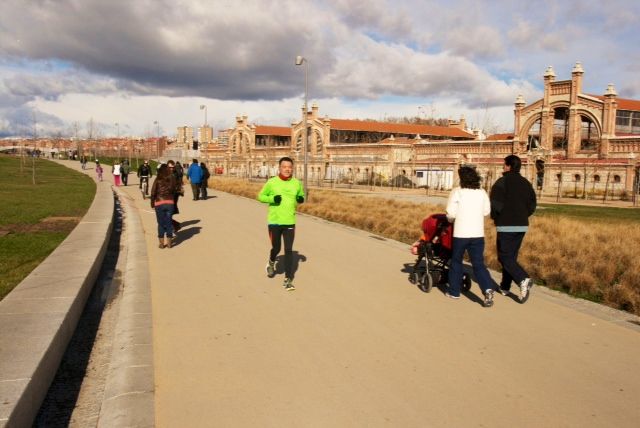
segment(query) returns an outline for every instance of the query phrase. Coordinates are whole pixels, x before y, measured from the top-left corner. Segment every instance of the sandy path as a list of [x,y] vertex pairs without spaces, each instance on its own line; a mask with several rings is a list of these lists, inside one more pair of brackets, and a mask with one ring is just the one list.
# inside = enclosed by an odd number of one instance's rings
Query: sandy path
[[[250,200],[214,191],[210,200],[193,202],[189,193],[181,202],[182,213],[176,218],[189,224],[180,232],[181,242],[171,250],[157,248],[155,215],[133,186],[125,189],[137,198],[149,248],[153,301],[157,424],[161,427],[201,426],[244,427],[319,427],[384,426],[419,427],[504,426],[637,427],[640,423],[640,333],[573,309],[540,291],[524,306],[498,294],[494,308],[484,309],[477,298],[447,299],[436,289],[426,295],[409,283],[401,269],[413,260],[404,245],[310,217],[299,216],[295,248],[302,258],[295,280],[297,291],[290,293],[282,289],[283,274],[269,280],[263,272],[268,253],[265,206]],[[479,288],[474,284],[471,292],[479,296]]]

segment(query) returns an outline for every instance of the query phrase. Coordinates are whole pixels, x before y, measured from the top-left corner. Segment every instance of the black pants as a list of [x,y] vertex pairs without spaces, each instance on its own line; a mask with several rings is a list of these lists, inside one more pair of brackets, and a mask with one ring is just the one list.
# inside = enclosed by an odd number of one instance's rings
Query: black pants
[[201,198],[205,200],[208,198],[208,182],[207,180],[203,180],[200,186],[201,190]]
[[193,183],[192,181],[191,185],[193,196],[193,200],[199,200],[200,198],[200,191],[201,183]]
[[530,275],[521,267],[517,261],[519,251],[526,232],[497,232],[497,247],[498,259],[502,267],[502,279],[500,285],[501,289],[509,291],[512,281],[516,281],[519,284]]
[[127,186],[128,182],[128,173],[124,173],[124,171],[121,175],[122,182],[124,186]]
[[272,247],[270,253],[269,261],[276,261],[276,256],[280,253],[281,247],[281,241],[284,240],[285,253],[284,260],[285,274],[286,278],[293,279],[293,253],[292,249],[295,235],[295,225],[269,225],[268,229]]

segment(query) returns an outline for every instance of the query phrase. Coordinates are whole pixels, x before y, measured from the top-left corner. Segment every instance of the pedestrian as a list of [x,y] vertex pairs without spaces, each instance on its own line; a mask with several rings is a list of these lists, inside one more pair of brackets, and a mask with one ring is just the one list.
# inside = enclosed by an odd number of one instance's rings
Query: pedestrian
[[179,214],[178,201],[179,197],[184,195],[184,190],[182,182],[182,171],[178,171],[177,164],[173,160],[169,160],[167,163],[168,168],[173,175],[176,182],[176,187],[174,195],[174,210],[171,221],[176,234],[181,228],[180,223],[174,219],[173,220],[173,215]]
[[176,161],[175,166],[175,174],[178,179],[180,185],[182,186],[183,182],[184,170],[183,166],[181,165],[179,161]]
[[155,209],[158,229],[159,248],[172,248],[173,228],[171,218],[174,211],[174,200],[176,185],[175,178],[168,166],[164,163],[158,170],[157,176],[153,184],[150,197],[151,203],[151,207]]
[[86,168],[87,160],[85,155],[83,155],[80,157],[80,161],[82,170],[85,170]]
[[[144,160],[143,164],[140,165],[137,172],[137,175],[139,179],[139,187],[143,192],[144,196],[148,196],[149,181],[152,176],[152,169],[149,164],[149,160]],[[147,184],[146,185],[143,191],[143,183]]]
[[491,209],[489,198],[485,190],[480,188],[480,177],[474,168],[467,166],[461,166],[458,170],[460,186],[453,189],[449,196],[446,209],[448,221],[454,222],[452,250],[449,275],[449,289],[446,293],[447,297],[456,299],[460,298],[460,292],[463,279],[463,256],[466,250],[470,259],[475,277],[480,287],[484,297],[484,306],[489,307],[493,306],[494,288],[493,281],[484,262],[484,250],[485,246],[484,233],[484,217],[490,214]]
[[529,218],[535,211],[537,202],[535,192],[530,182],[520,175],[521,161],[517,155],[510,155],[504,158],[503,176],[495,182],[490,192],[491,206],[491,217],[495,223],[497,235],[497,251],[498,259],[502,267],[502,278],[500,284],[500,292],[505,296],[509,294],[512,281],[517,283],[520,289],[520,302],[525,303],[528,299],[532,287],[534,283],[530,276],[517,261],[519,251],[529,225]]
[[187,174],[189,181],[190,181],[193,194],[193,201],[199,200],[200,191],[200,187],[202,182],[203,173],[202,169],[198,163],[198,159],[193,159],[193,161],[189,167]]
[[205,162],[201,162],[201,167],[203,175],[202,177],[201,188],[201,197],[203,200],[207,200],[208,196],[208,180],[210,177],[210,173],[207,167]]
[[120,183],[121,175],[121,166],[118,160],[117,159],[112,167],[112,173],[114,177],[114,182],[115,186],[120,186],[121,182]]
[[95,167],[96,173],[98,180],[102,182],[103,180],[103,169],[99,162],[99,161],[96,160],[96,165]]
[[303,188],[299,180],[292,177],[293,169],[293,160],[288,157],[284,157],[279,160],[279,174],[266,182],[259,194],[257,199],[261,202],[269,204],[268,215],[268,230],[271,243],[271,248],[266,268],[267,276],[272,279],[276,273],[276,257],[280,252],[282,239],[284,241],[284,261],[285,279],[283,285],[286,291],[296,290],[293,284],[293,244],[295,235],[296,213],[297,205],[304,202],[305,196]]
[[123,185],[126,186],[128,185],[128,176],[130,172],[130,167],[129,163],[127,159],[126,159],[122,161],[121,168],[121,177]]

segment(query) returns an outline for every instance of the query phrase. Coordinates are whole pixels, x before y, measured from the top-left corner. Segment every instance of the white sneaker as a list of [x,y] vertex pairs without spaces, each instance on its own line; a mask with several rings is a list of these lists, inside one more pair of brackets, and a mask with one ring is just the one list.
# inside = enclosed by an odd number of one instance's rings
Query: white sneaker
[[531,278],[525,278],[520,284],[520,299],[523,303],[528,299],[530,291],[533,285],[533,282]]

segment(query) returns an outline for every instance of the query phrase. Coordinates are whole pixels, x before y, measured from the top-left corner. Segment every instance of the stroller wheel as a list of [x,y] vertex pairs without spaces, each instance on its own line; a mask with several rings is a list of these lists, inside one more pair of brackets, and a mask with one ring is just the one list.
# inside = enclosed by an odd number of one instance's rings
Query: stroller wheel
[[463,282],[462,287],[464,292],[468,292],[471,288],[471,280],[470,276],[466,273],[464,273],[463,276]]
[[430,272],[426,271],[425,273],[418,278],[418,286],[423,292],[428,293],[430,292],[433,286],[434,281],[432,276]]

